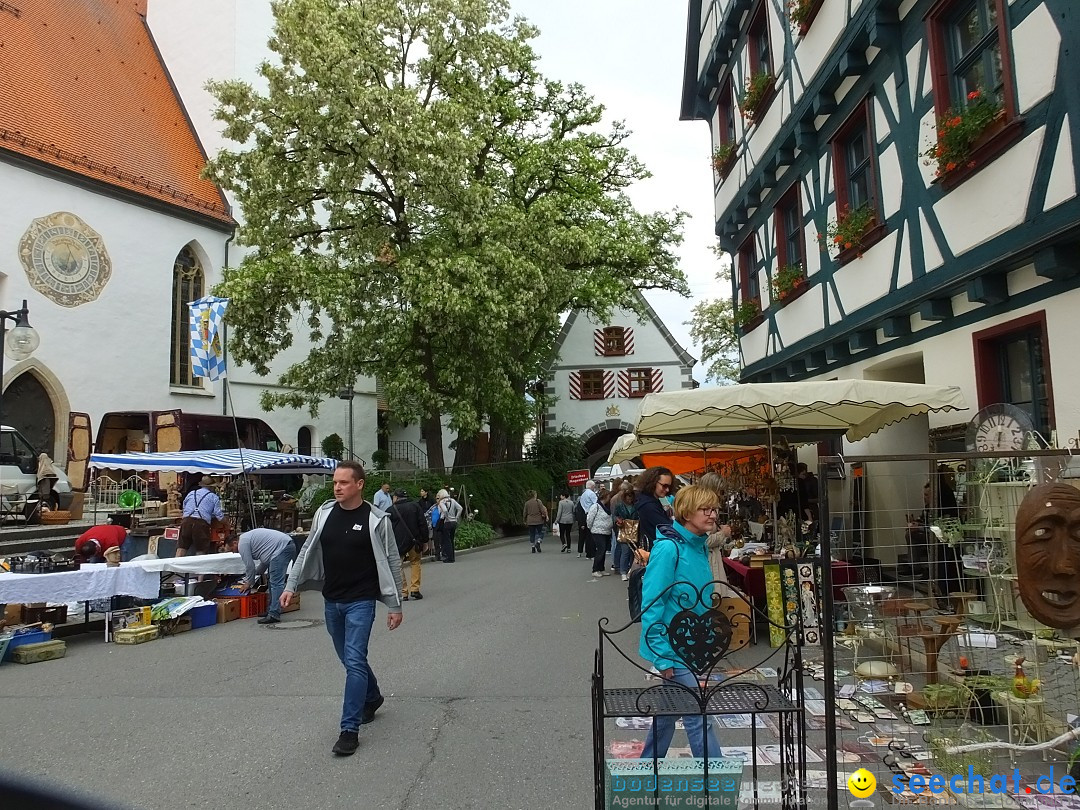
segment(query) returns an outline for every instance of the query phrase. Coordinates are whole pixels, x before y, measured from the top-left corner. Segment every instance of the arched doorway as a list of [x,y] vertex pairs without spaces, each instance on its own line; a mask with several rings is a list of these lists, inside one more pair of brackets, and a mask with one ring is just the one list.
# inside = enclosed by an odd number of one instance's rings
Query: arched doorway
[[16,428],[39,453],[44,452],[52,456],[55,452],[55,444],[56,416],[52,401],[46,389],[33,373],[23,373],[8,386],[3,395],[3,423]]
[[298,429],[297,436],[297,453],[301,455],[311,455],[312,445],[312,433],[311,428],[304,426]]
[[605,462],[616,439],[626,433],[633,431],[633,425],[616,419],[611,419],[603,423],[595,425],[588,430],[582,435],[587,453],[587,461],[590,471],[594,471]]

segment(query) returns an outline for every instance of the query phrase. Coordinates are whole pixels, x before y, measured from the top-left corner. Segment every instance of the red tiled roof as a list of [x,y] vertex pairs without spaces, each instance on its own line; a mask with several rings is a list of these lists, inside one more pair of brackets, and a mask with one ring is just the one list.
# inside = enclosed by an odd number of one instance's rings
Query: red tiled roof
[[169,80],[144,21],[146,0],[3,0],[0,11],[0,148],[228,223],[233,222],[220,189],[214,183],[199,176],[206,162],[194,131]]

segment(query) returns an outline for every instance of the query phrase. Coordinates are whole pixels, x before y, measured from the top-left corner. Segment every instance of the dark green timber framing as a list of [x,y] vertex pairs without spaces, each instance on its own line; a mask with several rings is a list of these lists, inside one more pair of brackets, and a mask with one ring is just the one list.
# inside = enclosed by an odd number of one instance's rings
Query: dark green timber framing
[[[784,346],[777,325],[778,304],[771,304],[759,329],[768,329],[767,345],[775,352],[743,369],[743,381],[796,380],[890,351],[1080,287],[1080,198],[1075,197],[1047,212],[1043,210],[1053,162],[1067,119],[1075,173],[1080,165],[1080,83],[1072,79],[1080,46],[1080,3],[1075,0],[1017,0],[1006,7],[1010,32],[1038,7],[1045,6],[1061,36],[1056,90],[1018,118],[1024,135],[1046,127],[1031,190],[1024,190],[1028,210],[1023,224],[956,256],[950,249],[932,205],[947,192],[937,183],[925,189],[919,164],[924,146],[919,122],[934,108],[932,94],[924,94],[910,110],[910,83],[920,88],[930,66],[927,48],[913,76],[905,55],[926,38],[926,14],[937,0],[918,0],[901,22],[898,15],[899,0],[865,0],[852,16],[850,0],[823,0],[845,5],[849,20],[831,52],[812,77],[802,75],[796,47],[798,36],[784,24],[784,42],[772,44],[786,79],[780,89],[791,107],[794,97],[792,74],[807,82],[806,89],[767,148],[754,144],[759,156],[736,196],[718,218],[716,231],[721,247],[733,255],[748,238],[755,237],[757,265],[769,278],[777,263],[775,240],[764,237],[775,204],[794,184],[799,182],[808,252],[819,248],[812,235],[826,231],[828,206],[835,202],[829,142],[858,105],[869,99],[869,118],[878,156],[894,145],[902,177],[909,178],[899,210],[886,219],[886,230],[896,232],[890,293],[853,312],[834,311],[843,305],[834,277],[840,265],[825,252],[805,294],[821,296],[825,327],[806,338]],[[736,88],[746,82],[737,63],[746,43],[748,15],[757,0],[728,0],[701,75],[697,75],[702,0],[690,0],[681,113],[684,119],[710,120],[716,108],[708,95],[731,75]],[[1047,283],[1019,295],[1001,295],[1006,273],[1032,263]],[[920,215],[944,263],[935,269],[927,270]],[[953,317],[950,297],[963,294],[982,307]],[[901,240],[908,239],[911,282],[900,285]],[[896,112],[882,101],[887,78],[896,84]],[[781,20],[786,19],[786,1],[764,0]],[[919,314],[932,325],[912,333],[910,315]],[[856,80],[839,102],[834,101],[835,90],[852,76]],[[885,131],[878,131],[875,112],[883,114]],[[870,46],[879,50],[868,63],[865,55]],[[885,242],[868,250],[888,250]],[[1013,60],[1013,72],[1024,69]],[[983,171],[994,172],[992,161]]]

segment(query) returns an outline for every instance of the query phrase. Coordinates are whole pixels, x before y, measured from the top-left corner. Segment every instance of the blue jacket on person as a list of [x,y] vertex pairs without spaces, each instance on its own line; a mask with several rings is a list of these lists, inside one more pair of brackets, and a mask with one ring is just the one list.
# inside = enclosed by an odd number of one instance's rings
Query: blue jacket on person
[[661,671],[671,667],[688,669],[687,664],[678,657],[669,643],[668,627],[677,613],[687,608],[701,616],[710,606],[714,579],[708,558],[707,535],[695,535],[675,521],[670,527],[662,527],[658,532],[642,581],[642,629],[638,653]]
[[637,496],[635,503],[638,521],[638,539],[644,549],[651,550],[653,542],[657,539],[657,529],[663,526],[672,526],[673,518],[665,511],[659,500],[652,494],[641,492]]

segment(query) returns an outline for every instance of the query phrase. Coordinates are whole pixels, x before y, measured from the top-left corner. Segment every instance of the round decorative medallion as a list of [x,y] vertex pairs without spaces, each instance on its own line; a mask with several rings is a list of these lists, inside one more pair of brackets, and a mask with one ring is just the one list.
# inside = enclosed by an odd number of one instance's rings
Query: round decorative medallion
[[45,217],[35,219],[20,240],[19,251],[21,261],[33,288],[61,306],[74,307],[96,300],[111,277],[111,263],[100,235],[73,213],[57,212]]

